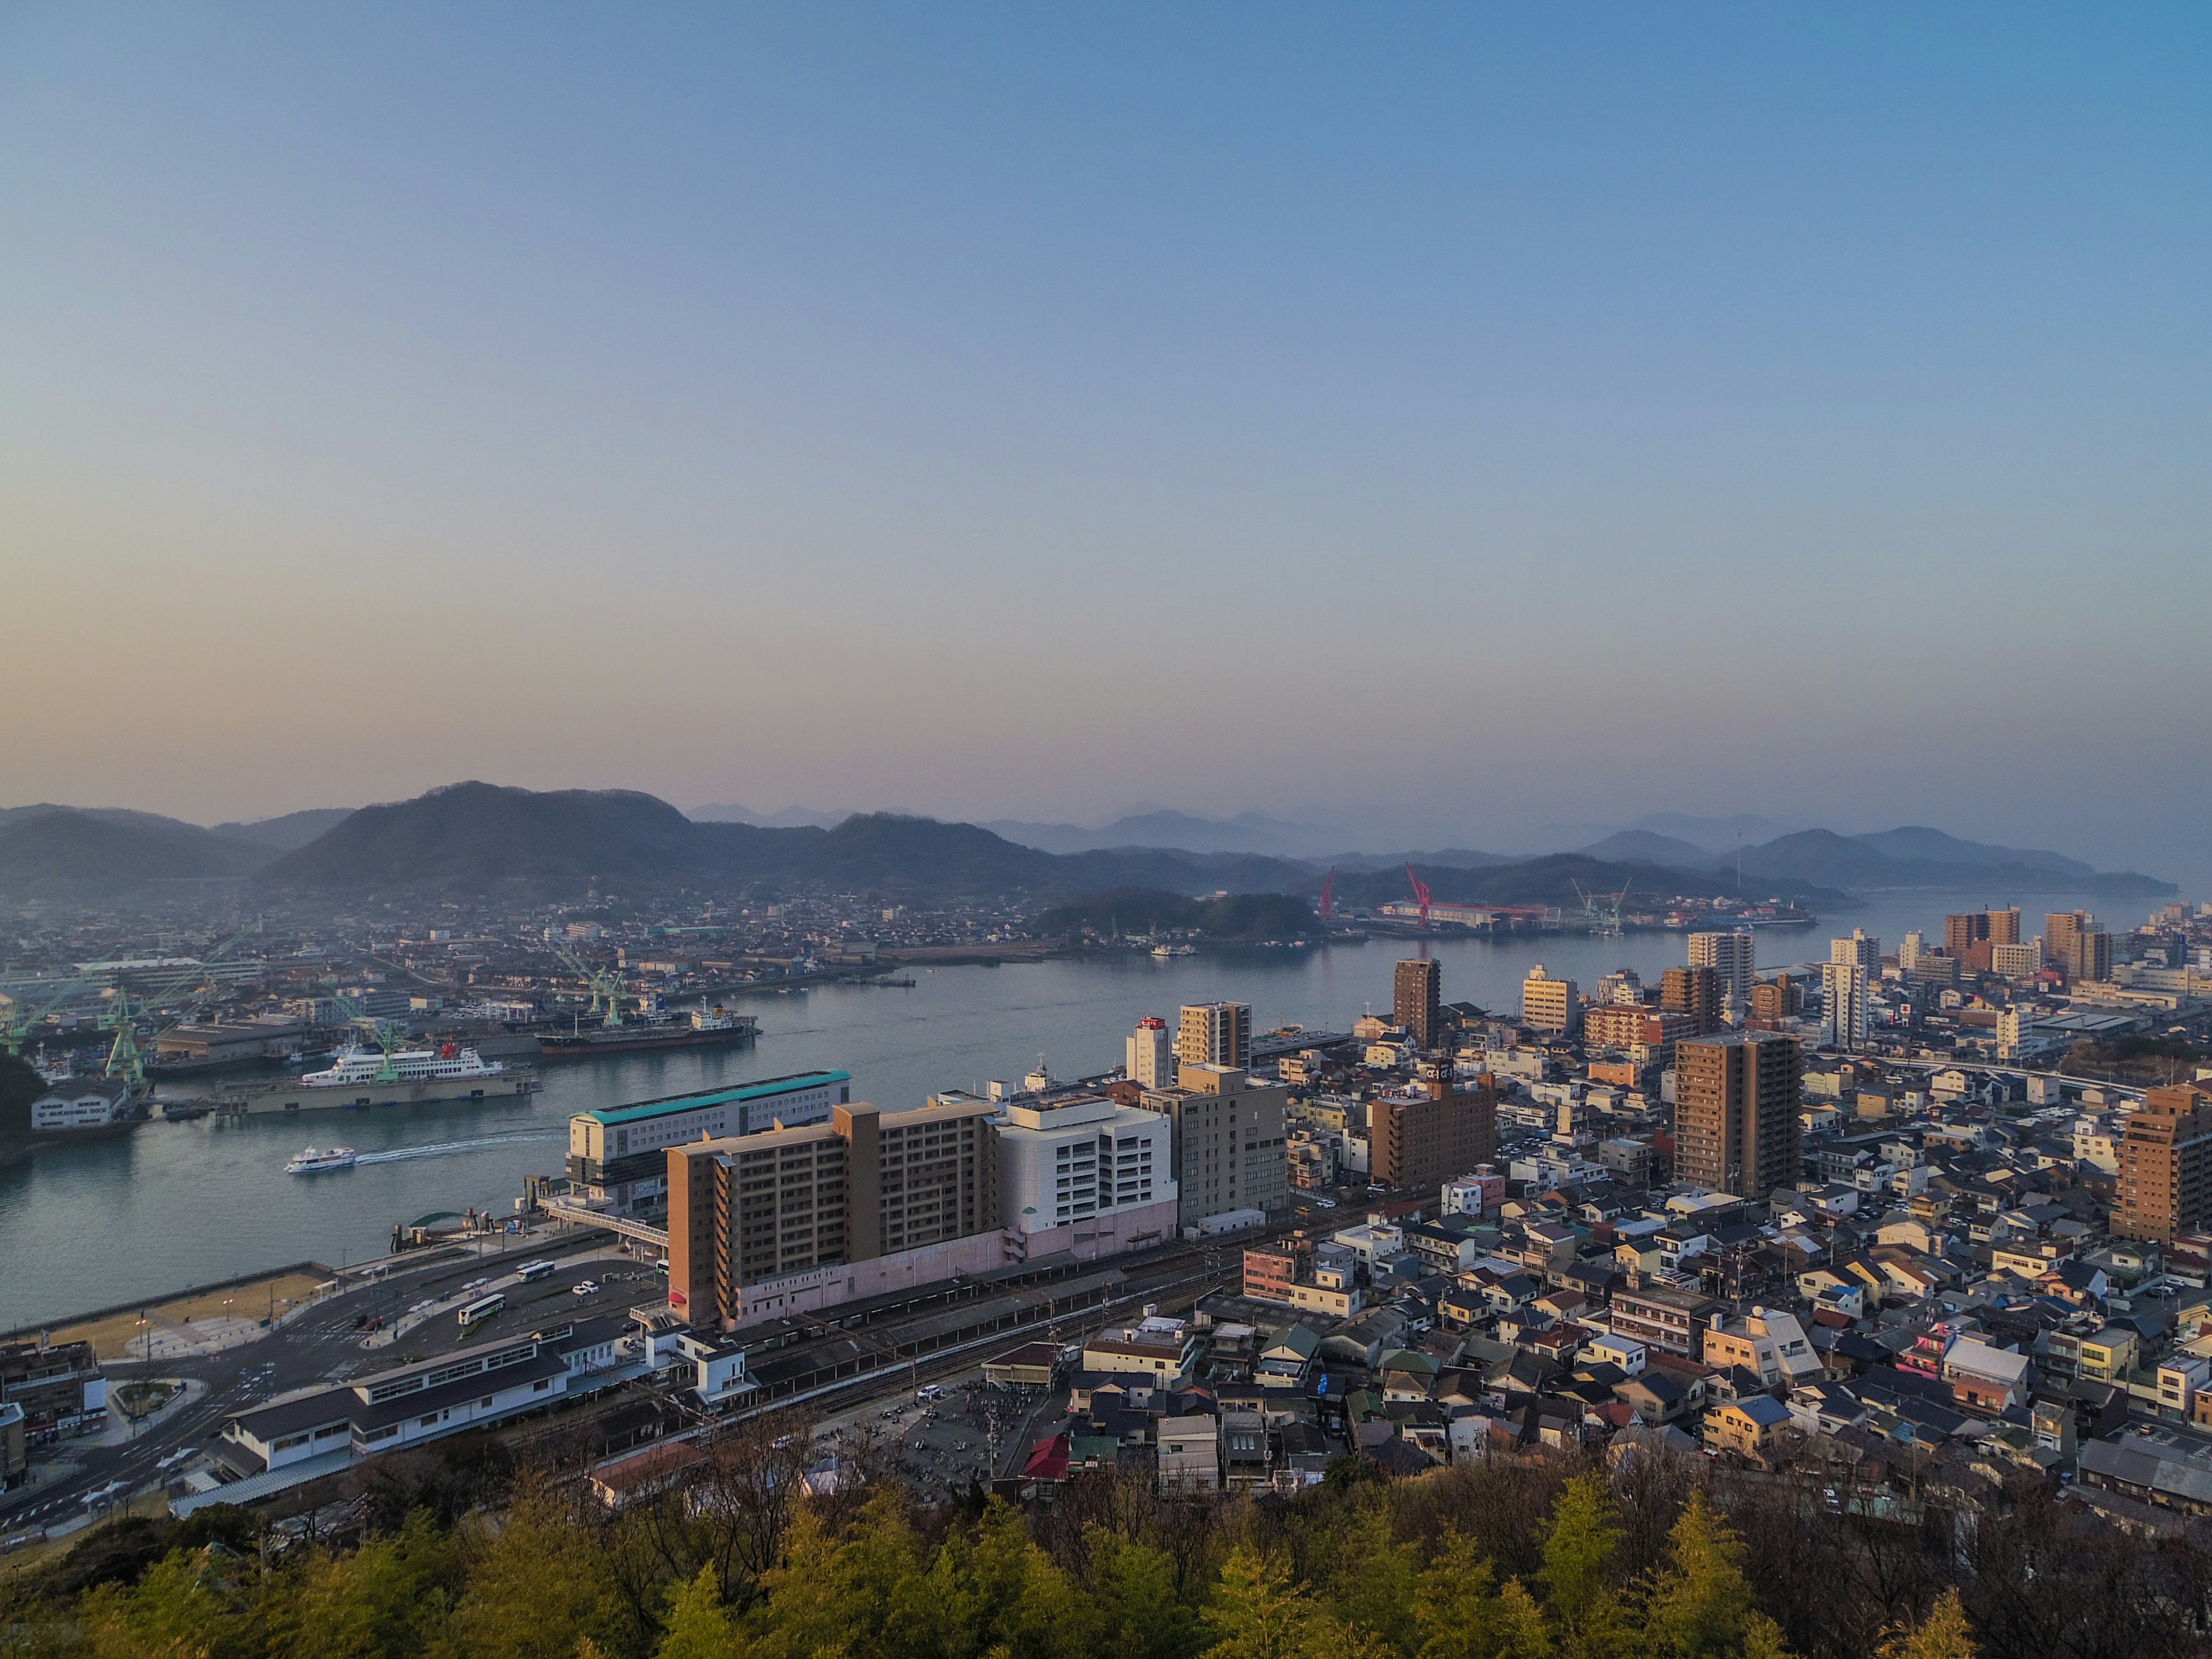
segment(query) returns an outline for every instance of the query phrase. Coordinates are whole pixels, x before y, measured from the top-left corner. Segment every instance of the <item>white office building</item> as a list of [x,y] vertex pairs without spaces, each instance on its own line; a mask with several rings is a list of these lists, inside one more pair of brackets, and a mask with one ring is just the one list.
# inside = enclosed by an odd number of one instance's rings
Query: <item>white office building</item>
[[1158,1113],[1122,1107],[1102,1094],[1010,1102],[995,1118],[1002,1224],[1024,1242],[1025,1258],[1066,1250],[1086,1258],[1162,1243],[1176,1235],[1180,1191],[1173,1167],[1171,1121]]

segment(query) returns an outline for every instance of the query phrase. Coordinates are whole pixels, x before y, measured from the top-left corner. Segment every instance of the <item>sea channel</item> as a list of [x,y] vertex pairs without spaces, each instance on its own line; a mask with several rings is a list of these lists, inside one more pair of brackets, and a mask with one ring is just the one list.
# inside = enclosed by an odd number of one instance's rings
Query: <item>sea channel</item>
[[[129,1133],[40,1146],[30,1158],[0,1168],[0,1330],[311,1257],[334,1264],[383,1253],[395,1225],[471,1207],[509,1215],[526,1176],[562,1171],[571,1113],[822,1066],[850,1071],[855,1096],[892,1109],[919,1104],[930,1091],[1019,1077],[1042,1062],[1060,1078],[1101,1073],[1121,1063],[1123,1038],[1137,1018],[1218,998],[1251,1002],[1257,1031],[1291,1023],[1340,1031],[1369,1006],[1388,1012],[1394,963],[1418,948],[1411,939],[1382,938],[1309,949],[1220,946],[1165,962],[1136,951],[1008,966],[911,969],[914,989],[834,984],[744,1000],[762,1025],[753,1047],[540,1064],[538,1091],[514,1101],[147,1124]],[[1520,982],[1535,962],[1588,987],[1622,966],[1650,980],[1685,958],[1681,933],[1437,938],[1445,999],[1517,1011]],[[2020,902],[2030,932],[2045,911],[2090,907],[2119,928],[2139,921],[2140,902],[2042,895],[1920,895],[1882,898],[1805,927],[1759,930],[1761,969],[1824,958],[1829,936],[1862,927],[1893,951],[1909,928],[1940,936],[1944,910]],[[284,1163],[307,1144],[349,1144],[365,1160],[351,1170],[314,1176],[286,1175]]]

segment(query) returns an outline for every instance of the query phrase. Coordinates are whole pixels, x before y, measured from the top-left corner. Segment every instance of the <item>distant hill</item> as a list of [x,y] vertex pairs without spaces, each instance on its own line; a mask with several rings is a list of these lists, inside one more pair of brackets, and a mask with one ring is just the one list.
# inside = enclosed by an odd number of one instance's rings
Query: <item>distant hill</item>
[[812,827],[831,829],[856,814],[850,809],[827,811],[793,805],[771,814],[759,814],[737,803],[705,805],[693,809],[686,815],[697,822],[732,822],[766,828]]
[[[1582,902],[1577,884],[1589,893],[1611,895],[1630,888],[1629,909],[1656,896],[1719,896],[1736,892],[1734,872],[1684,871],[1649,863],[1602,860],[1579,854],[1557,854],[1510,864],[1474,869],[1418,863],[1413,866],[1439,901],[1477,904],[1547,904],[1573,909]],[[1402,867],[1338,878],[1337,902],[1372,907],[1411,898],[1410,885]],[[1796,879],[1764,880],[1747,896],[1775,897],[1832,908],[1850,903],[1846,894]]]
[[37,887],[57,883],[119,886],[151,882],[240,877],[268,862],[270,850],[222,837],[198,827],[146,814],[44,807],[18,810],[0,823],[0,884],[12,888]]
[[2076,890],[2119,896],[2169,894],[2177,890],[2173,884],[2141,875],[2103,873],[2055,853],[2005,848],[1962,842],[1930,830],[1911,828],[1849,838],[1825,830],[1806,830],[1742,850],[1742,870],[1764,882],[1792,879],[1858,890],[1917,889],[1977,893],[1994,897],[2006,894]]
[[1850,838],[1892,859],[1959,866],[2019,866],[2051,870],[2074,878],[2094,878],[2101,873],[2087,864],[2048,850],[2016,848],[1968,842],[1928,827],[1906,826],[1886,831],[1856,836]]
[[672,806],[647,794],[624,791],[532,792],[471,781],[436,789],[411,800],[362,807],[319,838],[269,864],[259,878],[268,886],[297,891],[422,890],[462,888],[482,891],[517,886],[580,891],[593,881],[607,890],[641,884],[658,886],[697,864],[694,851],[707,833],[768,835],[774,832],[695,824]]
[[1200,855],[1164,849],[1124,849],[1061,857],[1013,843],[981,827],[892,813],[854,814],[831,829],[695,822],[656,797],[631,792],[530,792],[471,781],[355,812],[316,841],[270,863],[258,878],[273,888],[300,893],[507,892],[521,896],[580,896],[588,885],[625,895],[774,882],[933,896],[1064,895],[1133,884],[1196,893],[1223,888],[1282,890],[1311,882],[1306,865],[1244,855]]
[[260,820],[224,823],[213,827],[211,833],[231,840],[244,842],[283,852],[293,851],[321,836],[351,815],[353,808],[307,809]]
[[1238,893],[1212,900],[1200,900],[1156,889],[1123,888],[1091,896],[1045,911],[1036,921],[1040,931],[1050,934],[1070,933],[1086,926],[1100,932],[1143,933],[1164,928],[1195,928],[1206,937],[1229,941],[1311,938],[1320,925],[1310,903],[1304,898],[1279,893]]
[[1711,867],[1715,857],[1702,848],[1686,841],[1648,830],[1627,829],[1579,850],[1583,855],[1604,860],[1650,863],[1684,869]]
[[1280,857],[1308,857],[1345,839],[1340,830],[1279,819],[1255,811],[1224,820],[1208,819],[1163,807],[1126,815],[1095,830],[1071,824],[995,819],[981,826],[1011,841],[1058,854],[1133,847],[1200,853],[1241,853]]
[[1495,867],[1526,861],[1511,856],[1468,849],[1447,848],[1433,851],[1409,851],[1380,854],[1345,853],[1312,860],[1322,868],[1334,867],[1342,872],[1370,872],[1382,870],[1401,870],[1408,862],[1419,866],[1431,864],[1466,868]]

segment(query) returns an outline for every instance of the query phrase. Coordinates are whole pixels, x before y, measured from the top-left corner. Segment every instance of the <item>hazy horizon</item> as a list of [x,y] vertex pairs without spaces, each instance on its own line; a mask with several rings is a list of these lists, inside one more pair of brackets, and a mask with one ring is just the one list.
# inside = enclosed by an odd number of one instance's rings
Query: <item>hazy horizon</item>
[[1496,847],[1517,827],[1752,811],[1855,832],[1911,823],[2194,881],[2208,876],[2206,719],[2191,676],[2211,592],[2211,112],[2200,92],[2212,15],[2193,8],[1936,14],[1698,9],[1036,12],[954,6],[656,14],[557,6],[316,10],[30,4],[0,15],[0,552],[16,627],[0,660],[0,799],[135,807],[206,823],[398,798],[471,776],[533,787],[637,787],[675,802],[894,804],[945,818],[1099,822],[1142,799],[1193,813],[1405,825],[1405,845]]

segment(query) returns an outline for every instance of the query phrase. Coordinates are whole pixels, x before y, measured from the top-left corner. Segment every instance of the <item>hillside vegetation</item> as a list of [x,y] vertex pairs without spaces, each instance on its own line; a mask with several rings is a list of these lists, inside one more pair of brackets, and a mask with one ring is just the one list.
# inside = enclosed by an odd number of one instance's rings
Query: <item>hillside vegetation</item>
[[2138,1547],[2115,1528],[2067,1513],[2031,1479],[1958,1532],[1830,1512],[1814,1492],[1723,1482],[1701,1461],[1650,1453],[1615,1476],[1561,1458],[1501,1455],[1399,1480],[1347,1455],[1296,1496],[1161,1498],[1150,1475],[1082,1474],[1027,1514],[996,1498],[919,1509],[906,1488],[859,1462],[833,1495],[806,1496],[805,1427],[791,1436],[741,1425],[702,1469],[613,1512],[581,1481],[538,1472],[495,1496],[479,1479],[429,1480],[403,1456],[371,1478],[366,1536],[264,1551],[254,1517],[219,1505],[181,1524],[134,1517],[95,1528],[0,1608],[8,1650],[58,1659],[2174,1659],[2199,1654],[2205,1547],[2183,1530]]
[[1119,888],[1048,909],[1037,919],[1040,931],[1048,934],[1071,933],[1085,927],[1100,933],[1148,933],[1167,929],[1195,929],[1210,938],[1231,940],[1291,939],[1314,936],[1320,926],[1310,903],[1303,897],[1275,893],[1244,893],[1199,901],[1152,888]]

